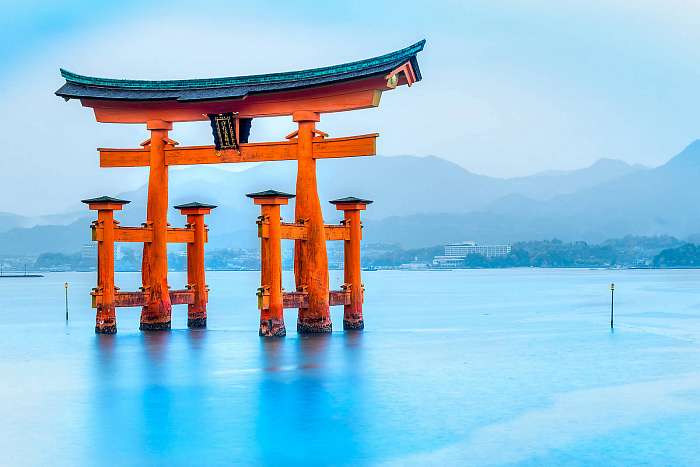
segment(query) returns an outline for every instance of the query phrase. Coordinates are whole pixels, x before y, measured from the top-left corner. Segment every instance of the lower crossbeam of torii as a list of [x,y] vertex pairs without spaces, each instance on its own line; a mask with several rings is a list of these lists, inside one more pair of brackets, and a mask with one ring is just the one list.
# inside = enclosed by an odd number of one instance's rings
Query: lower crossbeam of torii
[[[129,201],[104,196],[83,201],[99,214],[93,225],[93,240],[98,242],[98,283],[92,294],[97,314],[95,332],[116,333],[116,307],[141,306],[141,330],[170,330],[173,304],[188,304],[188,327],[206,327],[208,290],[205,280],[204,249],[208,231],[203,218],[217,206],[194,202],[176,207],[187,217],[186,228],[168,227],[168,166],[290,160],[297,160],[296,194],[292,195],[271,190],[248,194],[264,210],[258,223],[261,246],[261,286],[259,290],[260,334],[266,336],[284,336],[283,308],[298,307],[297,332],[316,333],[332,331],[329,305],[345,305],[344,329],[363,329],[362,305],[364,287],[361,282],[360,251],[361,227],[359,213],[372,201],[351,197],[332,201],[346,216],[340,225],[325,225],[317,188],[316,159],[376,155],[376,134],[331,138],[316,127],[323,113],[378,107],[381,93],[404,84],[410,86],[421,79],[417,58],[426,41],[376,58],[341,65],[294,72],[199,80],[143,81],[87,77],[61,70],[66,82],[55,94],[66,99],[79,99],[84,106],[92,108],[98,122],[144,124],[151,136],[136,149],[99,148],[100,167],[149,167],[146,221],[141,227],[120,227],[113,214]],[[142,289],[134,292],[121,292],[114,284],[114,242],[143,242]],[[248,143],[251,122],[254,118],[289,115],[298,127],[285,141]],[[216,145],[183,147],[170,138],[174,123],[210,119]],[[170,289],[168,282],[167,245],[174,242],[187,243],[187,283],[184,289]],[[330,290],[326,244],[329,239],[345,242],[345,281],[337,291]],[[280,239],[294,239],[294,267],[296,291],[287,293],[281,289],[281,263],[279,245]],[[284,224],[279,221],[279,206],[295,195],[296,201],[294,224]]]

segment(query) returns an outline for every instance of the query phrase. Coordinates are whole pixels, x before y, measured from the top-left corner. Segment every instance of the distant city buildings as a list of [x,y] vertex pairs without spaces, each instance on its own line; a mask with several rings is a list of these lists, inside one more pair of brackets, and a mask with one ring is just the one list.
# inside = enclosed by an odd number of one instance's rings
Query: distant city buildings
[[444,255],[440,256],[436,256],[433,260],[433,266],[441,268],[454,268],[463,267],[465,258],[470,255],[480,255],[489,258],[506,256],[511,253],[511,244],[495,245],[480,245],[473,241],[449,244],[444,247]]

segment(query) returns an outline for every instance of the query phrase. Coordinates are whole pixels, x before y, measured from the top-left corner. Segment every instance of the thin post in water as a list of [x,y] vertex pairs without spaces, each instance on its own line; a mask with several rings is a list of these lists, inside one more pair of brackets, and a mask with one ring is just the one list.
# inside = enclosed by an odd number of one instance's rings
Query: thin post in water
[[68,282],[66,282],[64,283],[65,295],[65,320],[67,321],[69,320],[68,309],[68,289],[69,285]]
[[611,282],[610,286],[611,296],[611,307],[610,322],[610,326],[612,330],[614,326],[614,294],[615,284]]

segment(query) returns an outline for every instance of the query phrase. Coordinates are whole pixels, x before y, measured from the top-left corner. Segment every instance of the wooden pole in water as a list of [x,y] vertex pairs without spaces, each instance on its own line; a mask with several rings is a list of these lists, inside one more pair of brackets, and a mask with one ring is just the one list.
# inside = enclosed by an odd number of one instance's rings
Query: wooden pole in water
[[615,286],[614,283],[610,283],[611,299],[611,305],[610,326],[612,330],[614,327],[614,290]]
[[187,273],[188,289],[194,290],[194,302],[188,305],[188,328],[206,328],[207,316],[208,290],[206,283],[205,268],[205,245],[207,238],[207,227],[204,221],[204,216],[210,214],[215,205],[194,202],[175,206],[182,214],[187,216],[187,228],[193,230],[194,236],[193,242],[187,244]]
[[69,285],[68,282],[66,282],[64,283],[65,293],[65,317],[66,323],[69,319],[68,310],[68,289]]
[[[93,225],[93,238],[97,239],[97,286],[93,291],[94,306],[96,307],[96,319],[95,332],[99,334],[113,334],[117,332],[115,299],[116,295],[116,290],[114,282],[114,250],[116,223],[114,219],[114,211],[122,209],[123,205],[129,203],[128,201],[104,196],[97,198],[82,200],[82,202],[88,204],[89,208],[98,212],[98,220]],[[101,235],[97,237],[97,229],[101,229]]]
[[[269,232],[269,238],[263,239],[263,243],[267,244],[265,251],[267,258],[263,265],[267,270],[265,275],[268,280],[267,284],[262,284],[269,287],[270,300],[269,307],[269,323],[265,323],[261,320],[259,334],[262,336],[284,336],[286,333],[283,317],[283,300],[281,278],[281,236],[280,213],[280,204],[270,204],[262,204],[262,212],[263,222],[268,222]],[[281,198],[281,202],[287,204],[287,199]]]
[[344,225],[349,228],[349,237],[344,242],[344,289],[350,292],[350,304],[346,304],[344,308],[343,328],[347,330],[364,329],[363,310],[363,298],[364,292],[361,275],[360,245],[362,234],[362,227],[360,219],[360,212],[365,209],[373,201],[352,197],[348,197],[330,201],[337,209],[344,212]]
[[97,306],[95,333],[103,334],[113,334],[117,332],[116,318],[114,272],[114,235],[115,228],[114,213],[110,206],[105,206],[104,209],[98,210],[98,226],[103,227],[103,237],[98,242],[98,292],[101,293],[101,299]]
[[259,335],[266,337],[281,337],[286,335],[286,328],[284,322],[284,310],[282,282],[281,229],[280,206],[287,204],[289,199],[295,197],[293,195],[272,190],[268,190],[264,192],[252,193],[246,195],[254,200],[255,204],[261,206],[261,215],[259,219],[259,235],[261,242],[261,286],[259,290],[260,322]]

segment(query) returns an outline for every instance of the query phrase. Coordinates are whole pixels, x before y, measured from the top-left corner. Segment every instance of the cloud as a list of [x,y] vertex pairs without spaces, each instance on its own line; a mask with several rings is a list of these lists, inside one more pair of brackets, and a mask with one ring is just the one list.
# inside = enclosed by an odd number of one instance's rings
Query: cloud
[[[697,9],[687,5],[689,19],[660,13],[658,23],[651,20],[659,7],[648,1],[638,13],[630,1],[592,7],[580,1],[557,3],[534,1],[509,2],[497,7],[491,2],[436,2],[427,10],[416,6],[396,9],[393,4],[362,2],[353,5],[265,2],[242,5],[222,2],[204,8],[191,2],[155,3],[84,21],[51,36],[0,73],[0,124],[3,147],[0,168],[6,175],[0,188],[0,210],[46,213],[68,207],[84,196],[130,190],[144,181],[144,169],[98,169],[96,146],[133,147],[148,136],[141,126],[97,125],[91,113],[76,102],[65,103],[51,94],[61,85],[58,67],[100,76],[158,79],[261,73],[328,65],[385,53],[427,36],[429,44],[420,58],[424,82],[384,94],[380,109],[324,115],[320,128],[336,136],[380,131],[378,151],[383,154],[432,154],[454,161],[473,171],[500,176],[518,176],[548,169],[585,167],[600,157],[616,157],[653,166],[666,160],[698,134],[694,122],[700,96],[695,90],[698,71],[696,52],[687,44],[680,46]],[[293,127],[289,119],[261,119],[255,123],[253,137],[258,140],[278,140]],[[201,144],[212,139],[206,124],[176,125],[172,136],[183,144]]]
[[[0,191],[24,200],[20,207],[13,201],[0,201],[0,209],[49,214],[75,203],[81,197],[101,193],[113,194],[135,188],[145,181],[145,171],[141,169],[99,169],[95,147],[135,147],[148,136],[142,126],[97,124],[90,109],[82,108],[77,101],[64,102],[52,94],[63,83],[58,73],[59,66],[83,73],[106,76],[158,79],[199,76],[221,76],[275,71],[330,63],[330,49],[345,50],[348,59],[357,58],[358,50],[350,51],[339,38],[328,37],[315,47],[299,49],[299,43],[309,42],[318,31],[297,32],[295,25],[278,25],[271,21],[248,21],[235,28],[225,18],[217,19],[196,16],[187,18],[172,18],[154,25],[143,17],[126,24],[114,24],[88,29],[79,34],[59,38],[5,77],[0,95],[5,110],[0,116],[0,124],[3,129],[3,156],[0,160],[0,170],[14,177],[5,181]],[[201,144],[212,139],[208,125],[201,124],[177,124],[172,136],[184,144]],[[276,119],[255,122],[255,138],[278,140],[288,133],[292,123]],[[245,38],[254,37],[265,29],[264,40],[250,41]]]

